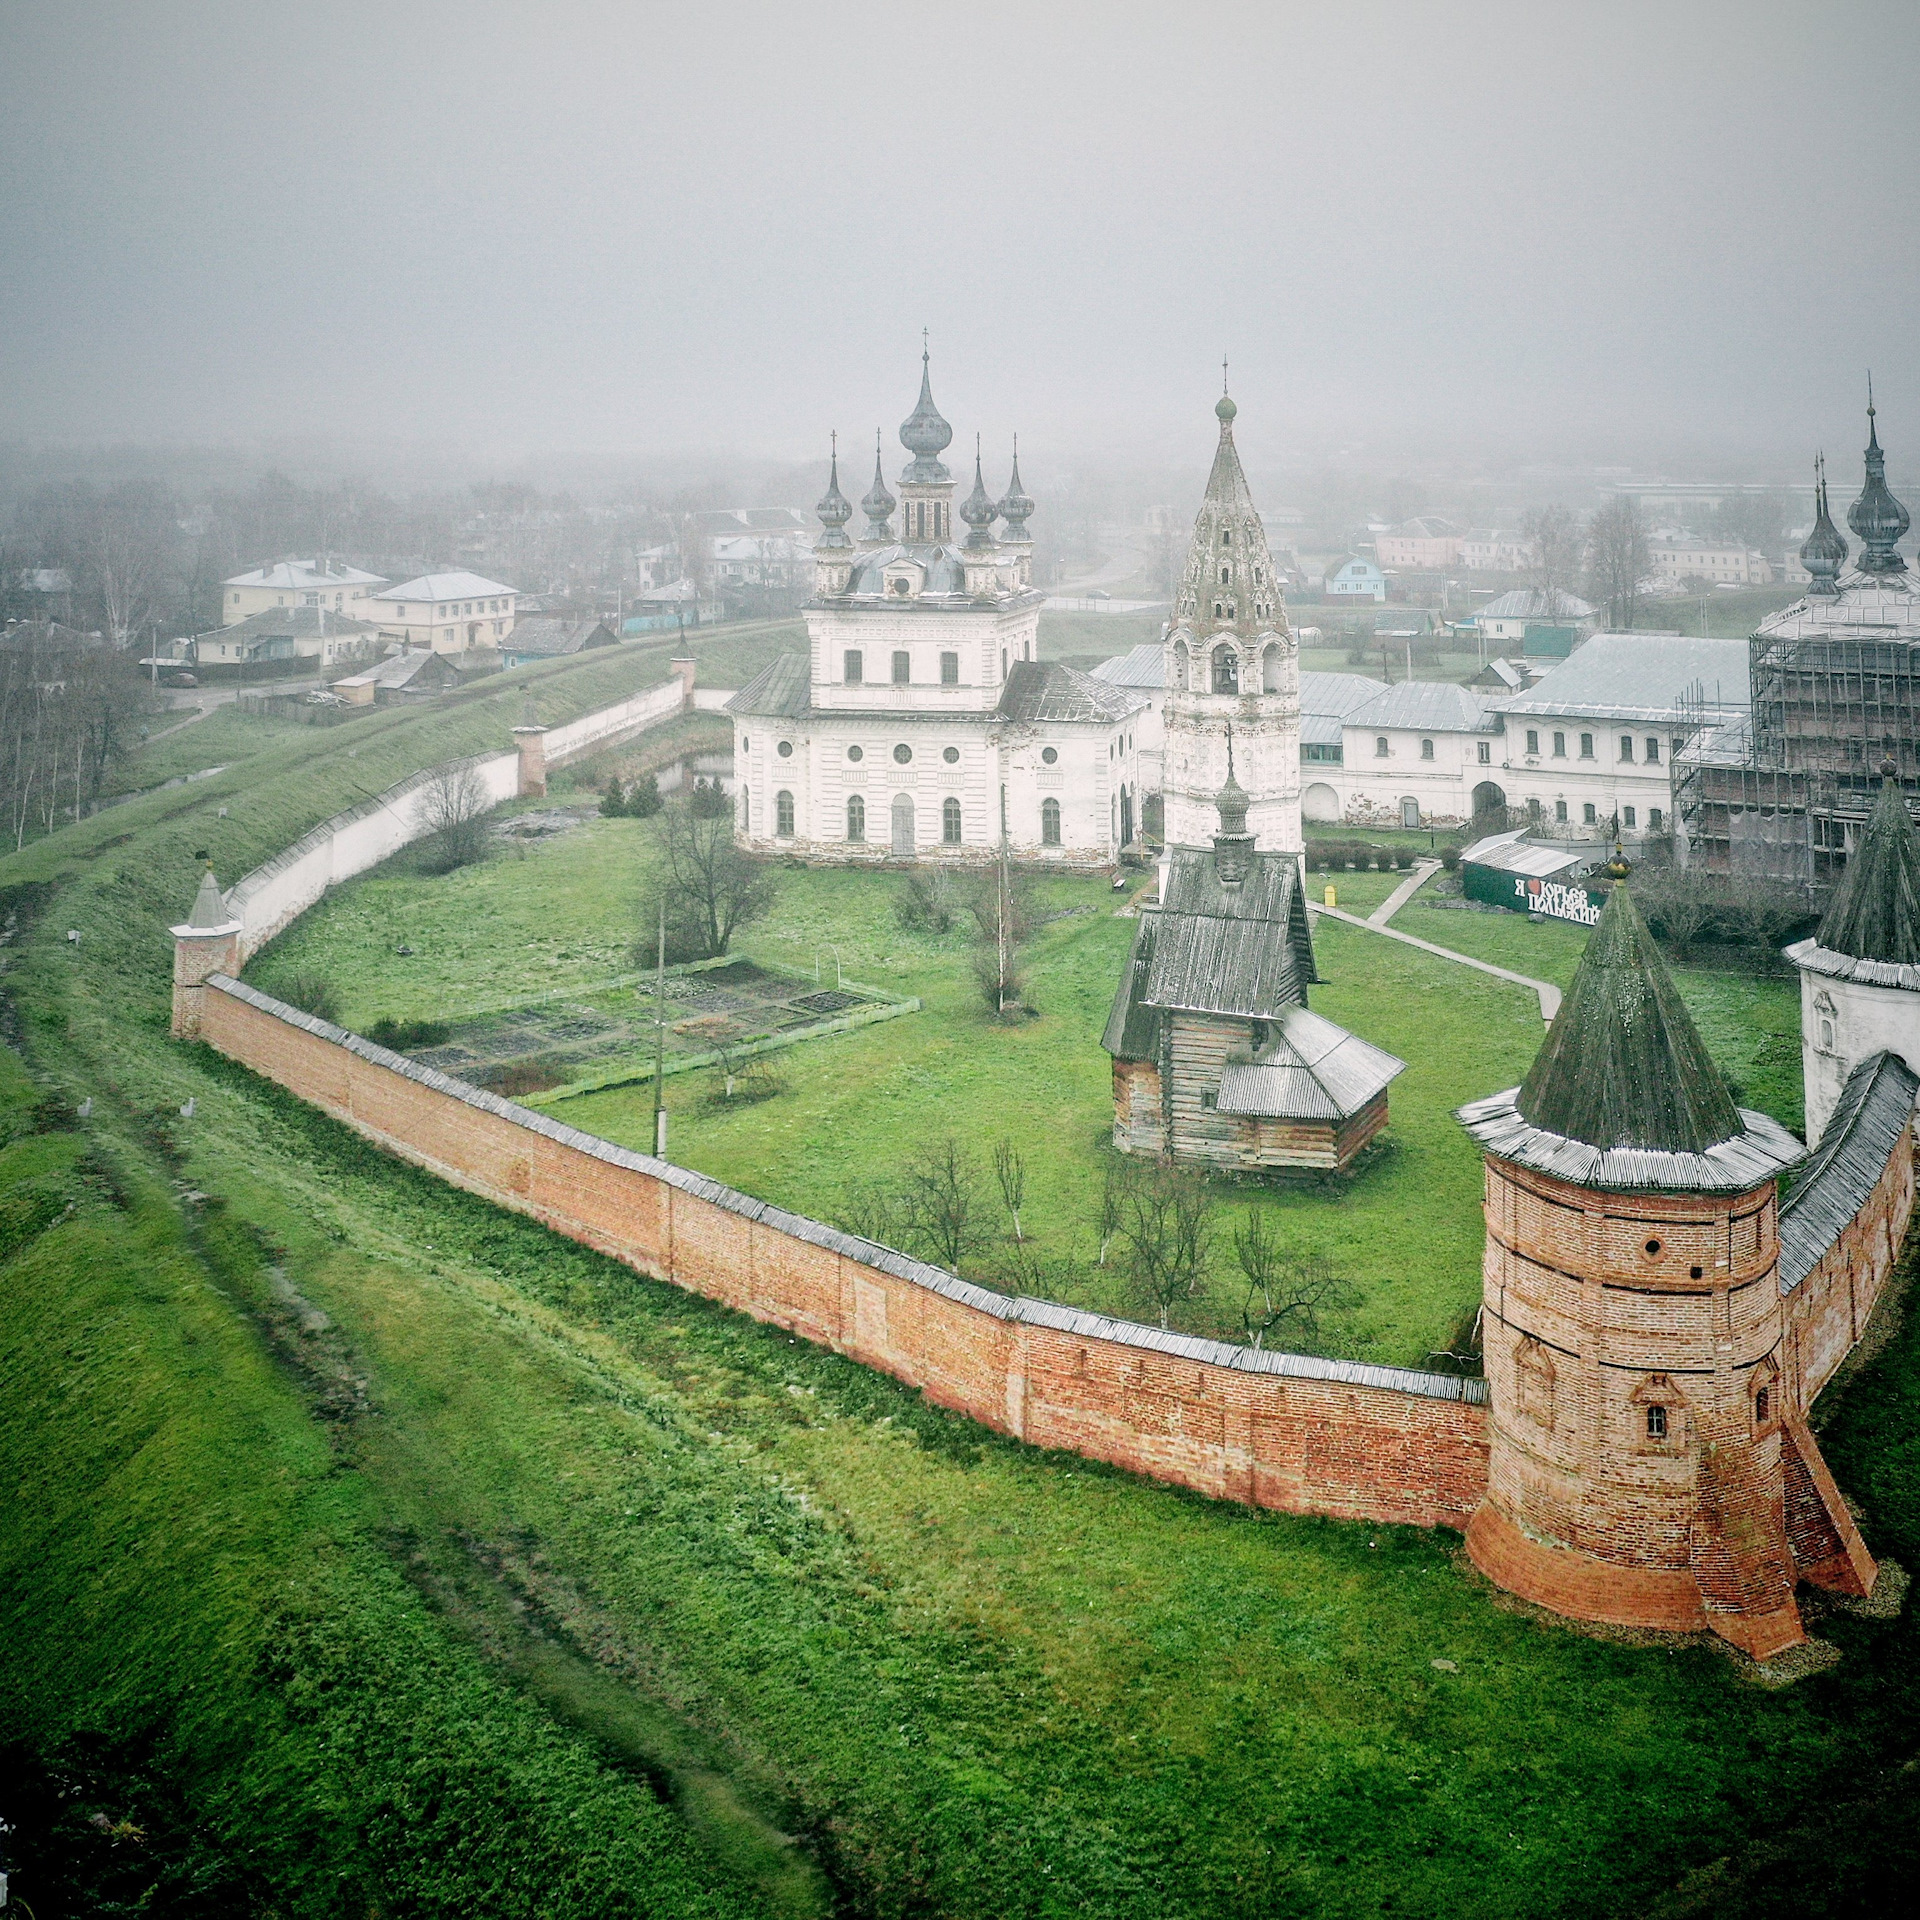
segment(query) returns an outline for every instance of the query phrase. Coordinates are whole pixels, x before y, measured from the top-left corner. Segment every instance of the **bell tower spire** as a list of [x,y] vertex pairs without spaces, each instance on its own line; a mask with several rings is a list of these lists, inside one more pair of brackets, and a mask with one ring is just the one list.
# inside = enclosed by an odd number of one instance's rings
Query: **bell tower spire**
[[1878,442],[1871,379],[1868,375],[1868,398],[1869,444],[1864,454],[1865,482],[1862,493],[1847,513],[1850,527],[1863,544],[1856,564],[1861,574],[1890,575],[1906,572],[1906,560],[1894,549],[1911,525],[1908,509],[1891,494],[1885,479],[1885,455]]
[[1212,840],[1217,803],[1228,773],[1228,726],[1237,731],[1246,772],[1247,822],[1260,850],[1300,850],[1298,652],[1264,530],[1235,444],[1236,403],[1224,389],[1228,367],[1223,358],[1223,390],[1214,407],[1219,435],[1165,637],[1165,818],[1168,843],[1201,848]]

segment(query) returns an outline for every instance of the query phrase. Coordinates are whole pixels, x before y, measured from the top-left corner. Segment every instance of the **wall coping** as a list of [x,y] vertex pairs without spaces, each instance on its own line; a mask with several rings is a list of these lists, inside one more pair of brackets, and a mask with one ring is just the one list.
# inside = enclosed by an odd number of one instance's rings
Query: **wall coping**
[[1486,1380],[1248,1347],[1185,1335],[1025,1296],[1010,1296],[965,1280],[954,1273],[745,1194],[703,1174],[605,1140],[431,1068],[261,992],[247,983],[216,972],[205,986],[418,1084],[608,1164],[648,1175],[688,1195],[916,1285],[997,1319],[1253,1374],[1324,1381],[1476,1406],[1487,1404]]
[[1816,1267],[1858,1217],[1908,1133],[1920,1080],[1898,1056],[1884,1049],[1859,1063],[1851,1072],[1823,1136],[1779,1211],[1779,1285],[1782,1295],[1791,1294]]

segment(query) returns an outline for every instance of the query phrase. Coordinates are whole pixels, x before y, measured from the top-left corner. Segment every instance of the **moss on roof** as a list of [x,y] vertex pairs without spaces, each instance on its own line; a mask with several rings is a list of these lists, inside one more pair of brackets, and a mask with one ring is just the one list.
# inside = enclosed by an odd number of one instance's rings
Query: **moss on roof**
[[1821,946],[1850,957],[1904,964],[1920,964],[1920,835],[1916,834],[1901,788],[1891,780],[1885,782],[1849,861],[1816,936]]
[[1702,1152],[1743,1133],[1741,1117],[1672,981],[1669,971],[1626,886],[1614,887],[1545,1042],[1518,1094],[1517,1110],[1529,1124],[1602,1149],[1621,1147],[1678,1152]]

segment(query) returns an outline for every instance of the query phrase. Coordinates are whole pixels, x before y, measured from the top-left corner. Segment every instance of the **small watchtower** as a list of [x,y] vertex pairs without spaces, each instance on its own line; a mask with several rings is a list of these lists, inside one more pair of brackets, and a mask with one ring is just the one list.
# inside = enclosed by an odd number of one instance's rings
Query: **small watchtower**
[[1490,1398],[1488,1491],[1466,1537],[1473,1562],[1506,1589],[1576,1619],[1673,1630],[1709,1629],[1761,1660],[1805,1639],[1793,1591],[1802,1577],[1863,1591],[1873,1567],[1806,1426],[1784,1353],[1776,1177],[1804,1157],[1801,1143],[1767,1116],[1735,1107],[1624,884],[1612,890],[1567,996],[1523,1085],[1460,1109],[1459,1117],[1486,1155],[1483,1329]]
[[1822,1138],[1851,1073],[1864,1061],[1884,1050],[1898,1055],[1908,1067],[1920,1071],[1920,842],[1896,779],[1886,778],[1816,935],[1784,950],[1801,973],[1802,1039],[1807,1137],[1815,1145]]

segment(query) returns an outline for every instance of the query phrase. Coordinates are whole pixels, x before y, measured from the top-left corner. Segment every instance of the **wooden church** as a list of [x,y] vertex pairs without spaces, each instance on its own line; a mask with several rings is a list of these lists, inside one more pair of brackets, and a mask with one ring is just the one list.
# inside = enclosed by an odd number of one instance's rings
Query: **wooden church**
[[1388,1121],[1388,1086],[1406,1064],[1307,1009],[1307,988],[1317,980],[1298,856],[1258,850],[1246,827],[1248,800],[1230,766],[1217,802],[1220,824],[1211,849],[1170,849],[1158,906],[1143,906],[1129,959],[1102,1040],[1114,1063],[1115,1146],[1122,1151],[1215,1168],[1343,1171]]

